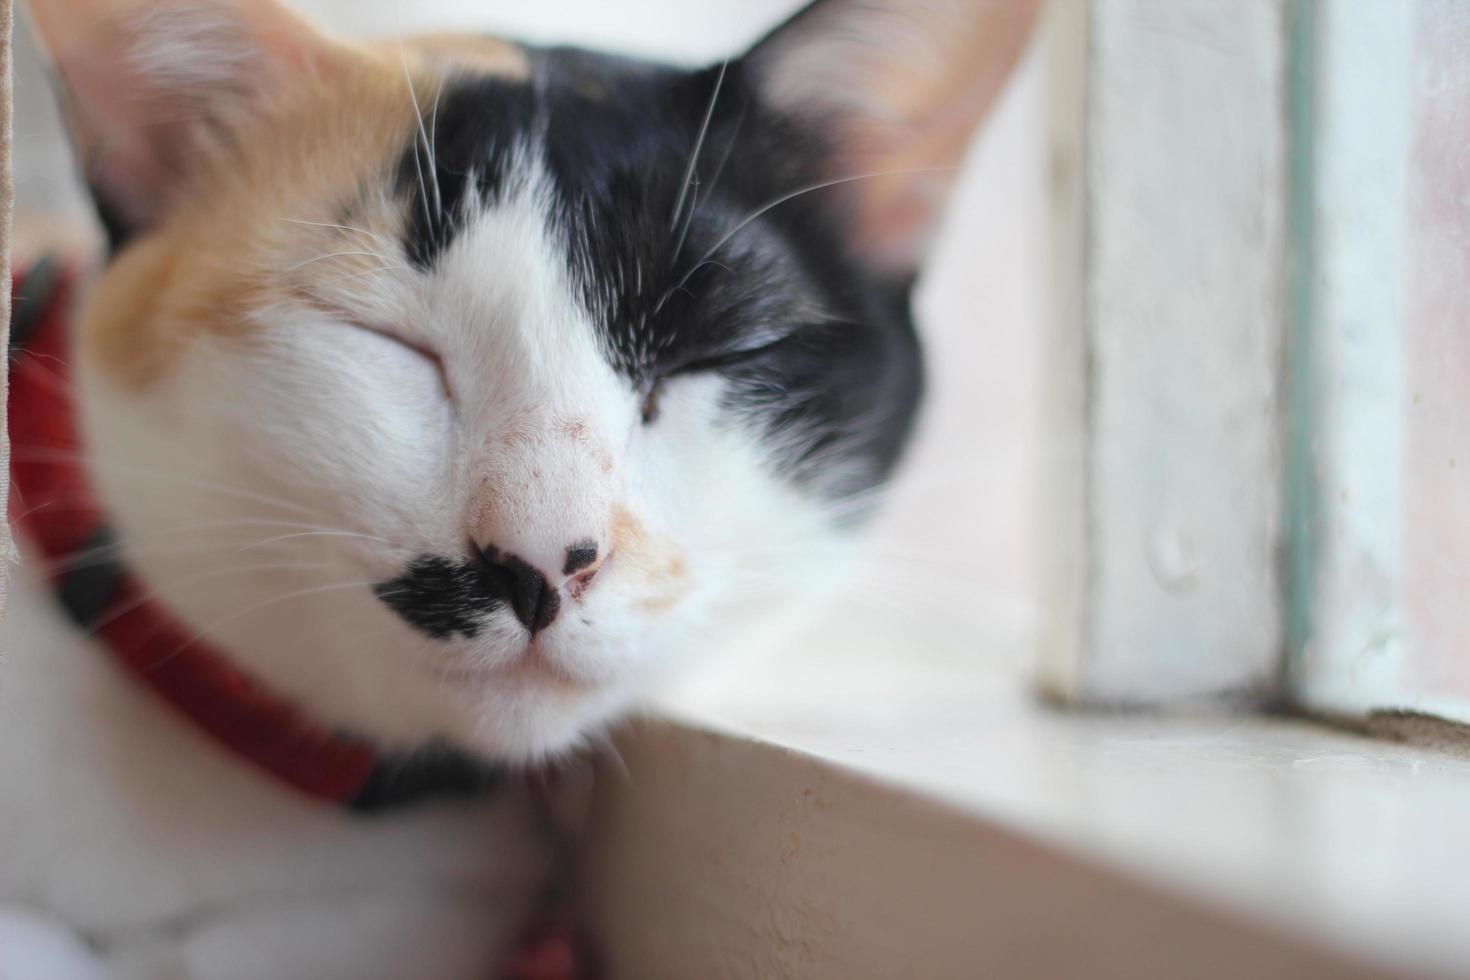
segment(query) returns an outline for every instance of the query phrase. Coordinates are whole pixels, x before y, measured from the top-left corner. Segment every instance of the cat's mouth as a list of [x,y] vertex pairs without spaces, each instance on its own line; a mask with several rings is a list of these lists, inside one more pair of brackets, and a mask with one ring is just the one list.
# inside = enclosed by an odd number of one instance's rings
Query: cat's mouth
[[548,658],[537,653],[527,653],[497,672],[497,679],[517,684],[551,689],[569,693],[584,691],[592,686],[589,681],[575,676]]
[[442,682],[454,685],[477,688],[498,687],[535,688],[569,693],[586,691],[593,686],[592,682],[576,675],[545,654],[537,643],[533,642],[508,662],[499,664],[457,664],[424,668]]

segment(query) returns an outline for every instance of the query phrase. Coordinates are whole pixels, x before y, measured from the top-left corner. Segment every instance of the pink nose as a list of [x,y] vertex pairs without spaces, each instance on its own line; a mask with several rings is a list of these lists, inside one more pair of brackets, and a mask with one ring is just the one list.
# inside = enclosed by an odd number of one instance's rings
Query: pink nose
[[492,593],[503,596],[518,620],[533,636],[553,623],[560,611],[562,600],[562,585],[569,581],[583,585],[595,570],[601,556],[601,548],[591,539],[578,542],[565,548],[565,558],[559,575],[549,575],[516,555],[502,551],[493,545],[476,546],[481,565],[481,573]]

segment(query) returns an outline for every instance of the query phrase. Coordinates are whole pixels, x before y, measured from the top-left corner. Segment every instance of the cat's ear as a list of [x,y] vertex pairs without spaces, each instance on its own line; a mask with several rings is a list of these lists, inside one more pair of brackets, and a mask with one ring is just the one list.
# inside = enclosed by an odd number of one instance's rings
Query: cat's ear
[[998,97],[1026,45],[1040,0],[816,0],[759,42],[744,61],[764,99],[825,136],[832,152],[826,176],[834,181],[856,178],[840,186],[841,200],[854,211],[853,244],[862,256],[886,272],[912,276],[928,243],[969,140]]
[[237,125],[291,84],[319,70],[331,47],[323,37],[274,0],[30,0],[31,19],[54,68],[75,149],[114,245],[157,222],[181,187],[210,159],[226,151]]

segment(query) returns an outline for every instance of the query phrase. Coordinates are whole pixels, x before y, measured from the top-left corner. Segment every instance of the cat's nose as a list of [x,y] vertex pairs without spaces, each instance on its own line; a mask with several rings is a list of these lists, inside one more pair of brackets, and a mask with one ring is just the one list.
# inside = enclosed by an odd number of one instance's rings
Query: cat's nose
[[566,547],[560,574],[550,575],[516,555],[505,552],[492,545],[477,547],[483,575],[493,591],[504,597],[517,619],[533,636],[553,623],[560,611],[563,596],[560,583],[570,583],[574,591],[586,582],[596,570],[602,556],[601,549],[596,542],[585,540]]
[[561,597],[559,590],[551,585],[542,571],[517,556],[502,552],[493,546],[478,548],[483,575],[493,594],[501,595],[509,605],[520,623],[533,635],[550,625],[555,619],[560,609]]

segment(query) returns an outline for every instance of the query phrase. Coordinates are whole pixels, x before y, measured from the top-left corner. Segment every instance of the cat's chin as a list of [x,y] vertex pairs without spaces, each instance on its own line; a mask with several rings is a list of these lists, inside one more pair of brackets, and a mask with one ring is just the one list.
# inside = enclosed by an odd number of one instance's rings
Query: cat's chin
[[538,717],[519,716],[512,719],[498,718],[482,726],[466,747],[474,753],[494,763],[531,768],[556,764],[570,758],[588,746],[616,720],[616,712],[593,713],[588,715],[551,710],[534,712]]
[[627,693],[615,686],[578,680],[533,659],[522,659],[509,666],[485,670],[457,685],[456,698],[473,705],[473,725],[456,739],[473,752],[494,761],[516,765],[538,765],[559,760],[576,752],[628,710]]

